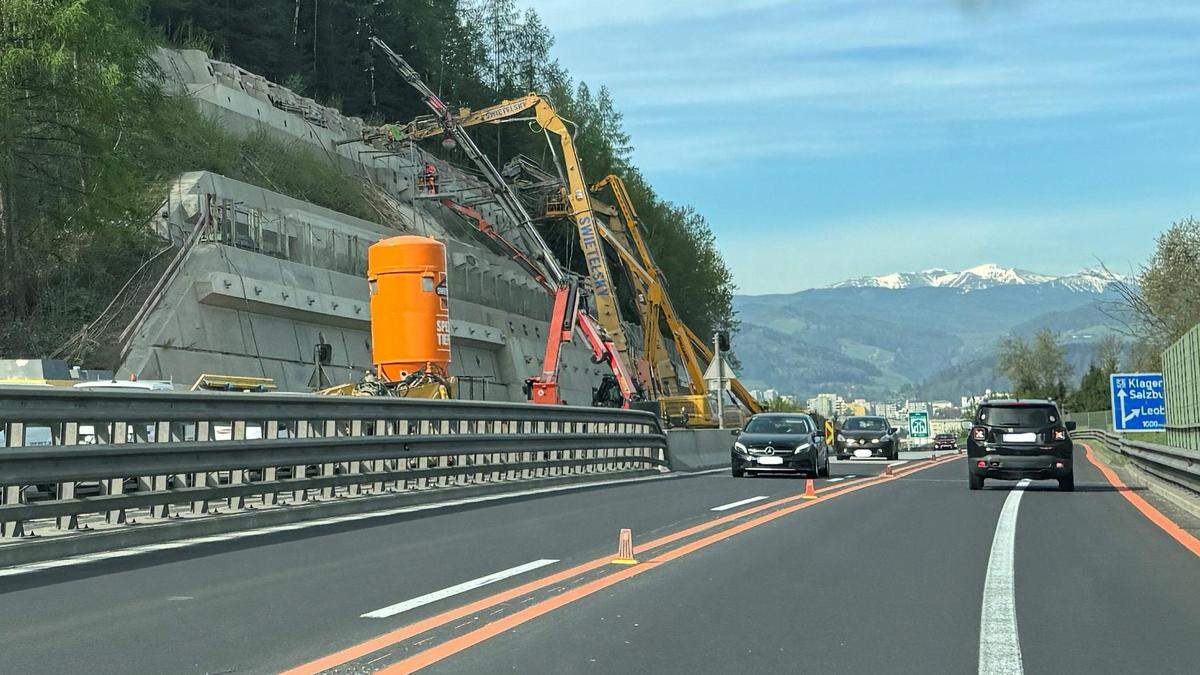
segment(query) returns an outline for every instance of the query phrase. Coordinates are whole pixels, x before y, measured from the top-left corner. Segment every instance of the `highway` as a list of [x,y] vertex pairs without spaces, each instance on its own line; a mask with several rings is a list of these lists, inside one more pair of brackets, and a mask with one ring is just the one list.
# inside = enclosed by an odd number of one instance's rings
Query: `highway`
[[[734,479],[725,471],[455,506],[113,559],[98,554],[92,563],[0,578],[0,673],[81,670],[94,673],[394,672],[492,673],[497,672],[1194,672],[1200,621],[1200,546],[1188,547],[1197,523],[1185,521],[1177,539],[1137,508],[1076,447],[1077,492],[1057,492],[1051,483],[990,483],[983,492],[968,492],[961,455],[929,460],[907,452],[884,478],[882,462],[837,462],[832,478],[814,481],[816,498],[804,499],[805,481],[791,478]],[[620,528],[632,529],[638,565],[612,564]]]

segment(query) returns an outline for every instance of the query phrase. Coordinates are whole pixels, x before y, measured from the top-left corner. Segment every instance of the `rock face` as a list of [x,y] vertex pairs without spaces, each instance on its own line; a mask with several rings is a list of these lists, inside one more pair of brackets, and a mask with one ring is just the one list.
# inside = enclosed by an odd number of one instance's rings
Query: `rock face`
[[[205,171],[183,174],[171,184],[168,202],[155,227],[180,250],[117,344],[119,377],[162,378],[189,385],[203,373],[272,377],[283,391],[307,391],[312,384],[314,347],[320,340],[333,345],[333,363],[324,370],[334,383],[356,380],[370,365],[370,311],[366,278],[366,247],[381,238],[409,233],[436,237],[447,244],[452,348],[451,374],[460,378],[461,398],[523,401],[522,382],[540,371],[550,299],[518,266],[491,250],[475,230],[445,210],[414,198],[416,169],[431,161],[440,165],[442,184],[462,191],[463,199],[484,194],[478,182],[414,148],[408,156],[382,155],[358,141],[363,124],[232,65],[210,60],[202,52],[161,50],[156,58],[169,79],[168,89],[191,95],[203,111],[237,134],[263,128],[282,137],[311,143],[343,164],[348,171],[370,178],[381,190],[391,222],[382,226]],[[582,347],[565,348],[561,388],[568,403],[587,405],[603,373]],[[498,226],[506,226],[502,213],[484,203],[477,207]]]

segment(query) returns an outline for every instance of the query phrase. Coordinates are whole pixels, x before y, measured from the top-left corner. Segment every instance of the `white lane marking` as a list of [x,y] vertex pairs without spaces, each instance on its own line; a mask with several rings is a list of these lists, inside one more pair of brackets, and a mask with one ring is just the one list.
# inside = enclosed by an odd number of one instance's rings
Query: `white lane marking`
[[558,562],[558,559],[541,559],[497,572],[414,598],[363,614],[359,618],[385,618],[465,592],[514,576]]
[[843,477],[837,477],[835,478],[831,478],[826,481],[828,483],[832,483],[839,482],[845,480],[845,478]]
[[1019,504],[1030,479],[1019,481],[1006,499],[998,520],[987,569],[982,600],[978,671],[981,675],[1004,674],[1021,675],[1023,668],[1015,610],[1014,567],[1014,545]]
[[723,511],[735,508],[744,505],[763,500],[768,498],[768,496],[763,495],[749,498],[715,507],[709,509],[712,511]]
[[365,520],[407,513],[447,508],[457,506],[503,500],[533,495],[572,491],[591,487],[619,485],[728,472],[728,468],[723,467],[704,471],[669,473],[651,476],[538,488],[514,492],[457,499],[326,518],[215,535],[192,538],[70,557],[52,561],[27,564],[0,569],[0,578],[36,572],[44,569],[80,565],[104,560],[124,558],[151,552],[177,549],[200,544],[232,540],[360,520]]
[[903,465],[908,463],[910,461],[908,460],[901,460],[899,461],[892,462],[891,461],[890,466],[894,467]]

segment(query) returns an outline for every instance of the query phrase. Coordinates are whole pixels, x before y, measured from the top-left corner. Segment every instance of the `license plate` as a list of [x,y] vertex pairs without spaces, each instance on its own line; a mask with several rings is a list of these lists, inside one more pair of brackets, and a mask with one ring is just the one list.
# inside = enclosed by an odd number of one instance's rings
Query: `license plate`
[[1034,443],[1037,439],[1037,433],[1015,433],[1003,434],[1003,439],[1005,442]]
[[762,465],[783,465],[783,458],[775,456],[761,456],[757,458],[758,463]]
[[868,458],[872,456],[872,451],[864,449],[860,449],[854,451],[854,456],[860,458]]

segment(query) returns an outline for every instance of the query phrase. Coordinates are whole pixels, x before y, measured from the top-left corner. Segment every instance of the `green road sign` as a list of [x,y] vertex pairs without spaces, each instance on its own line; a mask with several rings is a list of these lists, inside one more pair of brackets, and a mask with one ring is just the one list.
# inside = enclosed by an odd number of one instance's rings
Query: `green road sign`
[[930,437],[930,428],[928,416],[928,412],[922,411],[918,412],[912,411],[908,413],[909,435],[913,438],[926,438]]

